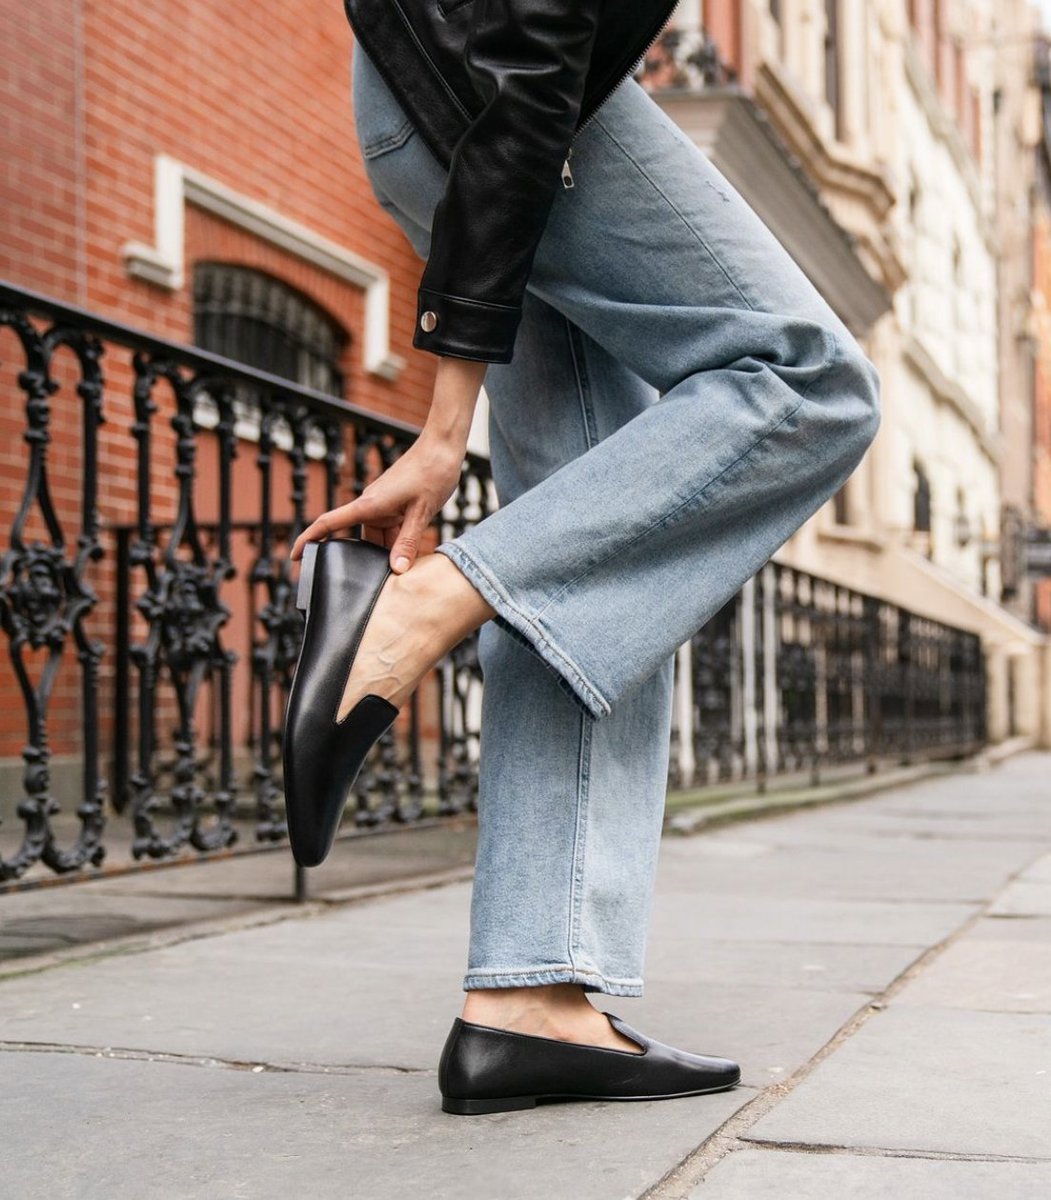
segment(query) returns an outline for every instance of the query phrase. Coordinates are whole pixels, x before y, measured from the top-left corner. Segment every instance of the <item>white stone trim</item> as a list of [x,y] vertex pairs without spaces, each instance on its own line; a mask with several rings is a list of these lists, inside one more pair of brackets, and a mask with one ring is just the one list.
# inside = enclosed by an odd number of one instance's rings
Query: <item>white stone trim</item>
[[377,264],[165,154],[157,154],[154,165],[155,245],[127,242],[122,251],[129,276],[175,291],[185,283],[185,205],[194,205],[364,290],[363,363],[365,370],[391,380],[396,379],[406,364],[405,358],[391,352],[389,340],[390,290],[388,273]]

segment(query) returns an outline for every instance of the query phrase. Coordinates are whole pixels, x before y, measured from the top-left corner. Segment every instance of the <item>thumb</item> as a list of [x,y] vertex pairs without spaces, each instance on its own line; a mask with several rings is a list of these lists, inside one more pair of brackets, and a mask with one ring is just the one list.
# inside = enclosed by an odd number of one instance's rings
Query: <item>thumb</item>
[[390,564],[394,573],[403,574],[410,569],[417,559],[420,545],[428,525],[428,521],[425,514],[417,510],[412,510],[406,515],[390,553]]

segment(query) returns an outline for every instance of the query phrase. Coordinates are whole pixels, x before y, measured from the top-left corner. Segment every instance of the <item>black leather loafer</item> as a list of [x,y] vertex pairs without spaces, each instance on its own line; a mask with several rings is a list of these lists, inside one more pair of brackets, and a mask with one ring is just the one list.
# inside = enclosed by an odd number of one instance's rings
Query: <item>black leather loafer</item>
[[388,550],[364,540],[332,539],[307,545],[302,560],[296,606],[307,615],[304,636],[287,704],[283,738],[284,791],[290,844],[294,858],[301,866],[316,866],[327,856],[340,821],[347,796],[372,746],[393,723],[400,710],[384,698],[369,693],[359,701],[341,723],[335,718],[360,639],[381,589],[390,572]]
[[473,1115],[530,1108],[543,1101],[586,1099],[619,1100],[657,1100],[728,1090],[740,1081],[740,1067],[729,1059],[688,1053],[646,1037],[609,1012],[605,1013],[615,1029],[644,1048],[642,1053],[581,1044],[517,1033],[455,1019],[438,1064],[443,1112]]

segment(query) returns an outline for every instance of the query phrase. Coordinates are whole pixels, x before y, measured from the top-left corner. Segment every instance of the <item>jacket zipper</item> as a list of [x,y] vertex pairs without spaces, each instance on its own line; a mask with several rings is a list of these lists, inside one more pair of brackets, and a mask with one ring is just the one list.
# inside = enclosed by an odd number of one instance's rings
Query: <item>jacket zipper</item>
[[[573,135],[573,141],[594,118],[602,105],[623,82],[637,70],[644,60],[648,52],[659,38],[678,4],[676,0],[667,9],[641,52],[631,65],[627,68],[609,85],[605,89],[593,103],[590,113],[578,126]],[[562,167],[562,177],[563,187],[568,189],[575,186],[569,162],[574,149],[570,146]]]
[[562,180],[564,188],[571,188],[575,186],[569,163],[569,159],[572,155],[574,149],[570,146],[562,168]]

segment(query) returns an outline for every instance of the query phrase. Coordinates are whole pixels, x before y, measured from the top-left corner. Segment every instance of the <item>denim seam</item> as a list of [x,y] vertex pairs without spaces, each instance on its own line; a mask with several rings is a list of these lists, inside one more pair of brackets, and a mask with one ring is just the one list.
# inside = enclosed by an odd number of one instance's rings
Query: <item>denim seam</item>
[[581,713],[578,758],[577,797],[574,830],[574,839],[569,901],[569,919],[567,927],[567,957],[576,970],[576,954],[579,950],[580,933],[584,886],[584,868],[587,836],[590,772],[591,720]]
[[568,318],[564,318],[566,323],[568,347],[575,375],[584,430],[584,441],[587,449],[592,448],[598,440],[594,411],[590,395],[590,386],[585,358],[581,347],[578,346],[579,331]]
[[405,143],[416,130],[410,117],[406,119],[396,131],[377,138],[361,148],[360,152],[363,159],[368,160],[394,149]]
[[[635,544],[664,526],[682,511],[690,506],[742,461],[760,446],[806,403],[806,395],[817,381],[816,377],[799,393],[799,402],[783,413],[756,438],[747,449],[743,451],[703,485],[684,499],[673,509],[643,529],[623,546],[618,546],[615,553],[624,554]],[[613,557],[614,551],[610,551],[606,556],[591,564],[563,584],[536,614],[537,620],[576,583],[604,565]],[[830,363],[830,359],[817,368],[819,372],[826,371]]]
[[[564,982],[579,983],[607,993],[628,996],[642,996],[645,982],[640,978],[615,978],[585,969],[571,967],[567,964],[552,964],[542,967],[521,969],[511,968],[469,968],[463,979],[464,990],[469,990],[475,985],[482,987],[503,986],[507,987],[539,985]],[[519,982],[524,980],[531,981],[525,985]]]
[[626,147],[597,116],[594,122],[600,126],[612,142],[616,145],[644,179],[649,183],[682,222],[688,231],[703,248],[730,286],[750,310],[758,311],[757,306],[745,295],[740,286],[727,270],[708,242],[698,233],[694,226],[656,181],[642,166]]
[[456,542],[446,542],[436,547],[435,552],[443,553],[457,564],[491,606],[495,608],[505,621],[526,639],[531,648],[554,670],[568,681],[574,681],[573,692],[584,704],[591,716],[599,717],[611,712],[611,706],[604,696],[591,684],[581,669],[537,624],[535,620],[520,610],[492,574],[475,555]]

